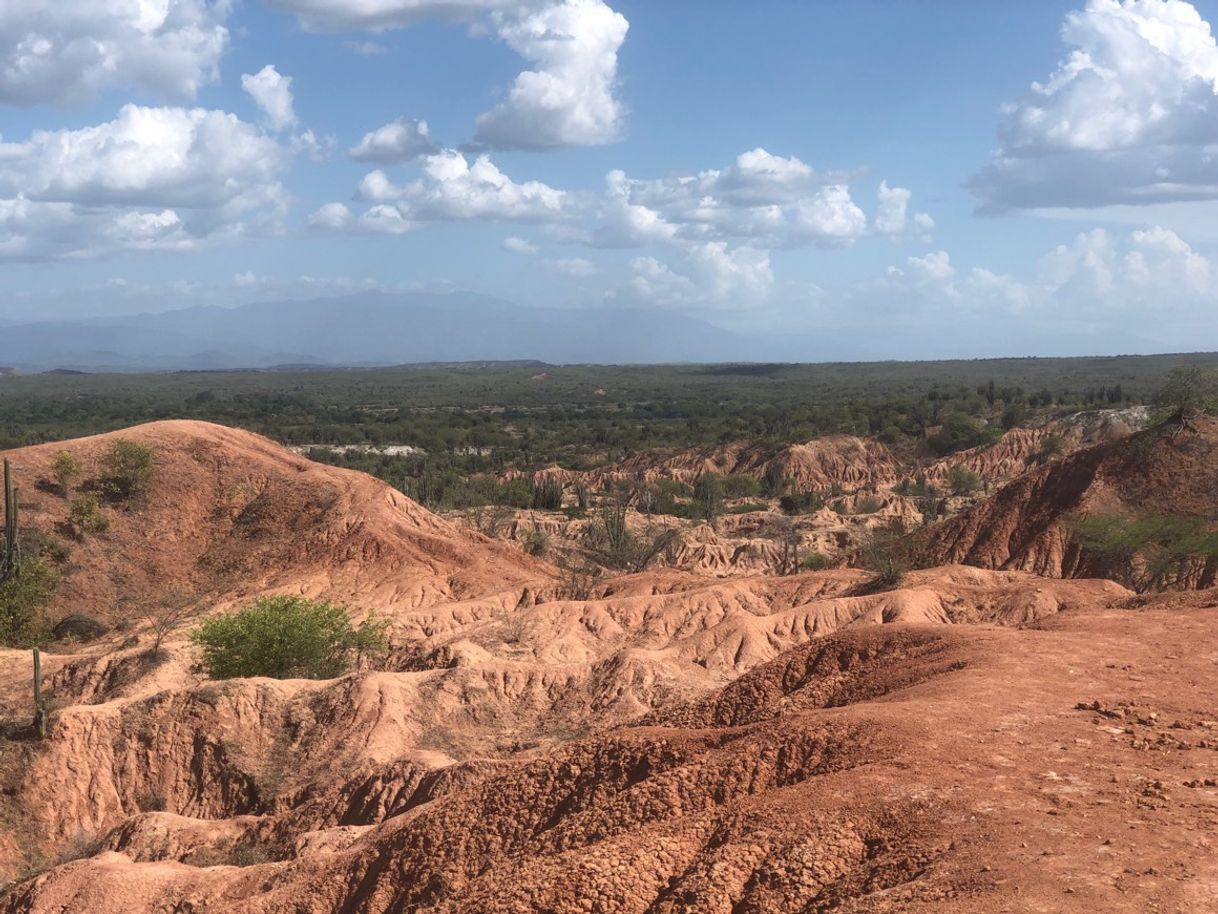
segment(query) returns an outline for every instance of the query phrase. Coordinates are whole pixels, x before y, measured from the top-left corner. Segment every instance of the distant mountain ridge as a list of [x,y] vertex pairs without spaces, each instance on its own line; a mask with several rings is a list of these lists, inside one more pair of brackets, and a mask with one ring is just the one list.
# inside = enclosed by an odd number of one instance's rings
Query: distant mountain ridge
[[424,293],[390,294],[380,292],[302,301],[274,301],[229,308],[206,306],[112,318],[9,324],[0,333],[0,364],[12,364],[24,371],[60,368],[84,370],[142,370],[264,368],[286,365],[353,366],[494,361],[641,363],[738,359],[751,347],[744,339],[705,322],[664,311],[636,309],[591,309],[571,310],[532,308],[473,293]]

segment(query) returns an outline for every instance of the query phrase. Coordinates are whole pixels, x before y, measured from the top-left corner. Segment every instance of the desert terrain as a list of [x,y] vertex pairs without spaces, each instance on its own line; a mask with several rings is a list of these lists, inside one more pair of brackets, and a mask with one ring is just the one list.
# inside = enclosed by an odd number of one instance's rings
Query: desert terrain
[[[51,483],[56,456],[69,451],[88,479],[116,439],[153,448],[158,469],[142,502],[109,512],[108,531],[75,542],[50,612],[61,619],[89,609],[97,630],[49,645],[42,655],[43,688],[53,712],[46,740],[30,732],[30,652],[0,652],[3,912],[750,912],[1210,911],[1218,908],[1218,682],[1211,634],[1218,622],[1213,560],[1183,561],[1167,586],[1136,594],[1130,572],[1079,545],[1068,518],[1111,509],[1213,512],[1218,491],[1218,421],[1198,414],[1139,431],[1088,418],[1049,460],[1033,459],[1047,431],[1015,430],[990,447],[948,458],[972,466],[985,483],[910,536],[917,564],[886,587],[855,559],[853,534],[882,522],[915,526],[897,467],[876,441],[816,440],[778,455],[784,474],[882,504],[862,520],[828,506],[797,519],[802,543],[837,544],[823,570],[777,573],[762,560],[711,560],[749,552],[749,512],[690,527],[671,559],[634,573],[601,569],[574,594],[563,568],[522,548],[518,532],[546,525],[579,549],[578,524],[555,512],[517,512],[498,538],[482,535],[458,512],[440,518],[373,477],[312,462],[258,435],[199,421],[156,422],[110,434],[4,452],[25,483],[23,523],[50,535],[67,517],[66,497]],[[205,677],[188,634],[198,621],[270,592],[342,602],[355,617],[385,620],[389,650],[334,680]],[[643,474],[697,477],[706,465],[764,476],[767,463],[737,449],[712,449],[560,480],[565,493]],[[169,625],[158,626],[158,606],[178,607]],[[651,523],[631,506],[630,524]]]

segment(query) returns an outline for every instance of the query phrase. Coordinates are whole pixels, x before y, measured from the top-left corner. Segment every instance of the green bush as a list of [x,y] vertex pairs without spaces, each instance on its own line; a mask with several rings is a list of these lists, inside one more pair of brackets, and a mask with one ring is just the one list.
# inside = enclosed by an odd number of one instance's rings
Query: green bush
[[80,475],[79,463],[71,453],[65,450],[57,452],[52,467],[53,475],[65,496],[68,494]]
[[387,646],[385,635],[386,622],[370,620],[354,627],[344,606],[285,595],[260,597],[231,613],[206,620],[191,633],[191,640],[203,652],[198,669],[214,679],[262,676],[280,679],[292,678],[325,679],[337,677],[347,671],[353,656],[367,652],[383,652]]
[[822,508],[826,504],[823,496],[816,492],[799,492],[783,495],[779,500],[780,509],[787,515],[800,515],[814,513]]
[[873,514],[880,510],[883,506],[883,500],[877,496],[866,496],[856,500],[854,507],[853,513],[857,515],[862,515]]
[[870,592],[878,592],[893,589],[900,585],[912,565],[911,544],[900,529],[895,526],[873,530],[859,549],[859,559],[863,567],[873,572],[873,576],[867,583],[865,589]]
[[101,513],[100,502],[96,496],[89,494],[81,494],[71,500],[69,515],[69,521],[78,534],[88,533],[93,534],[102,533],[108,528],[109,522],[105,515]]
[[1142,514],[1100,514],[1070,519],[1065,526],[1078,537],[1084,548],[1111,562],[1123,563],[1128,580],[1138,592],[1143,592],[1169,585],[1191,558],[1218,559],[1218,531],[1203,519],[1185,516]]
[[962,450],[972,448],[991,441],[997,437],[995,431],[980,425],[966,412],[953,412],[945,418],[939,431],[928,439],[928,444],[934,454],[941,457]]
[[971,494],[977,491],[981,486],[981,478],[977,473],[962,464],[958,464],[951,467],[947,474],[947,481],[948,487],[952,494],[958,496]]
[[761,495],[762,485],[758,480],[743,474],[732,474],[723,478],[722,483],[723,496],[730,499],[739,498],[755,498]]
[[145,494],[155,475],[155,457],[153,449],[147,445],[127,439],[118,439],[102,459],[103,474],[100,485],[106,494],[117,499],[129,499]]
[[1193,409],[1209,413],[1218,413],[1218,370],[1202,368],[1198,366],[1184,366],[1175,369],[1171,372],[1166,382],[1155,395],[1154,400],[1155,405],[1166,410]]
[[34,645],[47,637],[48,626],[42,612],[53,598],[60,580],[58,572],[42,557],[27,557],[21,564],[18,572],[0,583],[0,644],[9,647],[26,647]]
[[805,555],[800,562],[801,568],[810,571],[820,571],[830,566],[830,559],[822,553],[816,551],[812,551]]

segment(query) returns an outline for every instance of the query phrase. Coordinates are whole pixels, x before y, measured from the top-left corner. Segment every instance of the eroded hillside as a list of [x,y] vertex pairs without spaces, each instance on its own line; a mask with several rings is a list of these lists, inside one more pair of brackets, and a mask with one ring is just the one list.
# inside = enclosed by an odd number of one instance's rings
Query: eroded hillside
[[[154,446],[158,472],[141,501],[104,505],[110,528],[74,541],[55,612],[89,610],[112,630],[89,642],[55,644],[43,657],[44,686],[55,709],[48,739],[30,738],[28,653],[0,652],[0,696],[7,726],[0,765],[6,826],[0,854],[12,882],[0,905],[7,912],[487,912],[1084,911],[1209,910],[1218,878],[1206,837],[1218,823],[1212,658],[1197,649],[1218,620],[1215,592],[1139,597],[1113,581],[1038,577],[1022,571],[946,565],[906,574],[894,587],[876,588],[867,569],[715,577],[671,567],[596,578],[575,595],[561,568],[439,518],[374,479],[309,463],[258,437],[198,423],[158,423],[121,434]],[[390,651],[336,680],[205,679],[187,635],[197,620],[267,590],[327,597],[387,620]],[[5,454],[35,484],[26,516],[48,536],[64,521],[67,500],[49,480],[57,451],[77,454],[86,487],[113,436]],[[156,657],[143,609],[185,591],[194,599]],[[1025,475],[985,504],[999,504],[1009,490],[1090,457],[1083,451]],[[1119,461],[1102,474],[1116,492],[1147,491],[1142,483],[1121,483]],[[1150,449],[1187,447],[1182,434]]]

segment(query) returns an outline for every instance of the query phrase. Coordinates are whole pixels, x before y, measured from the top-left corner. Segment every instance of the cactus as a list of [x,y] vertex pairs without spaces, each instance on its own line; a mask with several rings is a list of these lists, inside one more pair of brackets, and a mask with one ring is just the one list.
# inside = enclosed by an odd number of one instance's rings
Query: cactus
[[17,492],[13,485],[10,461],[6,458],[3,462],[4,494],[4,529],[0,547],[0,582],[6,580],[17,572],[20,562],[20,554],[18,538],[18,509]]
[[535,479],[532,485],[532,508],[544,510],[559,510],[562,506],[563,495],[564,491],[561,482],[552,477],[544,477],[539,479]]
[[38,647],[34,647],[32,651],[33,657],[33,689],[35,712],[33,723],[33,728],[38,738],[43,739],[47,738],[48,715],[42,696],[41,685],[41,664],[40,651]]

